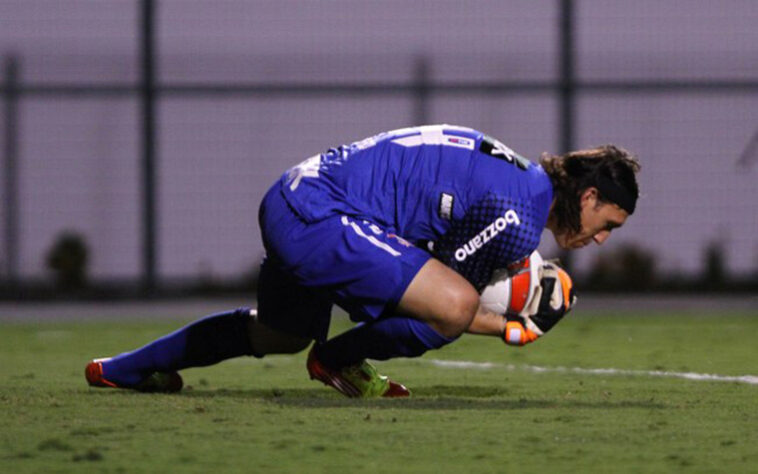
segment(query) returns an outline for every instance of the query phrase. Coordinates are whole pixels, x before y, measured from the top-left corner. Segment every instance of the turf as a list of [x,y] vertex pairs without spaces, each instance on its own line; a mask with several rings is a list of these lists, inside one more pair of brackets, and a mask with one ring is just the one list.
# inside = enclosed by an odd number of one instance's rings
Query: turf
[[[709,373],[724,375],[758,375],[755,338],[758,333],[758,314],[724,315],[626,314],[618,316],[573,314],[546,337],[525,349],[510,348],[493,339],[468,335],[447,348],[427,354],[424,358],[380,363],[378,367],[415,391],[412,400],[352,401],[306,378],[303,355],[235,359],[210,368],[184,371],[186,390],[176,395],[139,394],[127,391],[87,388],[82,369],[89,358],[134,348],[176,327],[177,323],[134,321],[115,323],[0,324],[0,465],[4,472],[389,472],[758,472],[758,385],[638,375],[604,375],[531,371],[528,366],[604,368]],[[449,368],[433,364],[433,359],[495,363],[488,368]],[[335,331],[347,325],[337,321]]]

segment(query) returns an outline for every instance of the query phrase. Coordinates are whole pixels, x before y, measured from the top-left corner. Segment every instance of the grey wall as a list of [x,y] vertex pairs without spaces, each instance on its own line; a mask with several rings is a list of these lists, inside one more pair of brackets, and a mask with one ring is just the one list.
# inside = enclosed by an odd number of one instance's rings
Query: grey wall
[[[191,83],[314,84],[403,83],[413,80],[417,58],[427,58],[432,82],[548,82],[558,77],[558,1],[255,1],[163,0],[158,8],[159,77],[162,84]],[[269,184],[287,167],[330,146],[358,139],[378,131],[412,125],[418,113],[414,96],[398,94],[386,96],[293,96],[163,97],[159,103],[158,269],[160,277],[234,276],[253,269],[262,252],[256,220],[257,204]],[[638,153],[643,163],[643,196],[636,215],[607,244],[608,249],[629,241],[656,251],[662,269],[693,274],[701,269],[703,247],[715,239],[725,242],[730,270],[744,275],[758,268],[758,156],[747,168],[734,165],[758,125],[758,90],[713,91],[616,91],[581,89],[577,97],[576,147],[615,142]],[[44,255],[59,231],[68,227],[85,233],[93,251],[94,277],[136,277],[141,269],[138,97],[99,98],[23,97],[20,112],[21,271],[24,278],[44,275]],[[758,80],[758,3],[753,1],[653,1],[613,2],[586,0],[576,2],[577,77],[582,81],[665,81]],[[138,79],[137,2],[5,0],[0,1],[0,54],[13,53],[21,59],[22,79],[29,83],[135,83]],[[468,125],[490,133],[533,159],[543,151],[558,151],[558,98],[553,91],[492,95],[432,94],[429,98],[427,121]],[[578,268],[586,268],[597,254],[594,248],[577,253]],[[554,252],[548,238],[542,250]]]

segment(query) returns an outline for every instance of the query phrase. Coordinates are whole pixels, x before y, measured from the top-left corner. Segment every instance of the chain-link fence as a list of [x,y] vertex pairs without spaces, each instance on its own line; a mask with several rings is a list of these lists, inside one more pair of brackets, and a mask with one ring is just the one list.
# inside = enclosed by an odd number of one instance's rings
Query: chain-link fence
[[[85,264],[89,283],[223,284],[253,277],[262,252],[256,216],[260,197],[284,169],[324,149],[386,130],[424,123],[452,123],[484,130],[526,156],[612,142],[636,152],[642,161],[642,197],[636,214],[603,248],[582,250],[571,257],[572,272],[589,281],[602,282],[615,272],[631,272],[630,279],[696,280],[704,276],[753,283],[758,279],[758,42],[758,4],[750,0],[608,2],[593,0],[371,2],[158,0],[93,2],[80,1],[6,0],[0,3],[0,53],[6,57],[0,82],[3,218],[0,224],[2,276],[14,289],[49,280],[64,265]],[[85,260],[60,259],[72,252],[65,239],[83,245]],[[542,250],[549,255],[558,252],[547,235]]]

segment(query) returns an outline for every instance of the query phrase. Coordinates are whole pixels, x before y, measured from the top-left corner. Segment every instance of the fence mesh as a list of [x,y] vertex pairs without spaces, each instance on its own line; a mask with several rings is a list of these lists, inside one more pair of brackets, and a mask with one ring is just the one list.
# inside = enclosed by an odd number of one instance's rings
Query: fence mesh
[[[156,0],[157,70],[157,266],[159,280],[232,279],[253,273],[262,253],[257,221],[257,203],[282,170],[324,149],[386,130],[420,123],[453,123],[481,129],[535,160],[543,151],[560,152],[560,1],[401,1],[361,2]],[[639,212],[601,250],[578,251],[572,262],[578,275],[588,275],[599,257],[632,245],[653,256],[659,271],[692,278],[706,269],[708,249],[717,249],[729,273],[742,278],[756,278],[758,267],[758,159],[748,147],[758,127],[758,4],[751,1],[608,2],[584,0],[574,2],[573,140],[575,148],[612,142],[636,152],[643,163]],[[140,119],[139,2],[117,1],[105,3],[26,1],[0,2],[0,53],[19,61],[18,94],[13,96],[5,78],[2,83],[0,128],[17,122],[18,274],[23,281],[46,277],[46,254],[62,231],[71,230],[83,235],[90,250],[90,273],[94,279],[139,279],[142,269],[142,195]],[[547,235],[542,250],[549,255],[558,251]],[[17,101],[17,116],[8,118],[8,100]],[[9,192],[4,185],[4,217],[8,212]],[[7,244],[3,246],[0,261],[8,266]],[[0,139],[7,162],[7,132]],[[0,223],[3,239],[9,222],[5,217]]]

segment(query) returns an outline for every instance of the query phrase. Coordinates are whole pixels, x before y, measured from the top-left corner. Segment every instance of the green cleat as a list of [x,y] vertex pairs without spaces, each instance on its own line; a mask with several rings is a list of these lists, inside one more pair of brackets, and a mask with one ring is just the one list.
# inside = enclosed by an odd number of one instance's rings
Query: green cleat
[[410,391],[402,385],[391,380],[387,377],[379,374],[374,366],[365,361],[355,365],[336,370],[328,368],[317,359],[313,347],[308,356],[307,369],[311,379],[316,379],[327,385],[332,387],[347,397],[358,398],[403,397],[410,397]]

